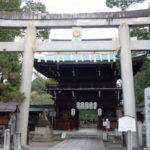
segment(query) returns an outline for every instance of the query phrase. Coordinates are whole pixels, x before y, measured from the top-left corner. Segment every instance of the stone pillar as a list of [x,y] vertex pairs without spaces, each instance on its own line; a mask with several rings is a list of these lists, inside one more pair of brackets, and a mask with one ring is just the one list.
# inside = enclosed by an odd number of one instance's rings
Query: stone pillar
[[[130,45],[130,39],[129,26],[123,21],[119,28],[119,33],[121,50],[120,55],[121,69],[122,85],[123,91],[124,109],[124,115],[130,116],[135,118],[136,120],[136,106],[135,102],[134,85],[133,74],[132,65],[132,61]],[[137,133],[132,133],[133,140],[132,141],[133,147],[137,147],[138,146],[138,142]]]
[[27,141],[27,137],[28,121],[29,112],[30,98],[31,91],[32,79],[33,68],[34,60],[35,41],[36,37],[36,30],[32,22],[29,22],[29,26],[27,27],[25,40],[24,47],[24,53],[22,67],[22,73],[21,84],[20,91],[24,93],[25,97],[24,101],[21,104],[19,108],[20,111],[18,115],[18,122],[17,127],[18,131],[17,132],[21,133],[21,143],[22,145],[26,145]]
[[14,150],[21,150],[21,137],[20,133],[16,133],[14,136]]
[[142,123],[143,122],[139,121],[137,123],[138,132],[138,136],[139,146],[143,146],[143,138],[142,127]]
[[144,92],[145,104],[145,122],[146,136],[146,146],[149,150],[150,148],[150,87],[146,88],[145,88]]
[[6,150],[10,150],[10,130],[8,129],[7,128],[4,132],[4,148],[2,149]]

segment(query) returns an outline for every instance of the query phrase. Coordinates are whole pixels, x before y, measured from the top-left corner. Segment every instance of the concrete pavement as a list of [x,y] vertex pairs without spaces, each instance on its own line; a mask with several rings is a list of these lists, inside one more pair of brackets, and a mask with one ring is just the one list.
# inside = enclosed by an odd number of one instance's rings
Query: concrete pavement
[[105,149],[104,146],[103,142],[97,139],[70,139],[66,140],[56,145],[50,149],[48,150],[103,150]]

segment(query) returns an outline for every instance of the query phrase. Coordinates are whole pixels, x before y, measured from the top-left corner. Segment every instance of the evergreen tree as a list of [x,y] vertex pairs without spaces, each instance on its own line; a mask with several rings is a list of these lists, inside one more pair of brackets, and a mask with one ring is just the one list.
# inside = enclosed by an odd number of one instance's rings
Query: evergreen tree
[[145,1],[146,0],[106,0],[106,5],[111,8],[116,7],[114,6],[121,8],[122,11],[123,9],[123,11],[127,9],[129,6],[133,4],[138,3]]
[[[26,4],[22,9],[23,12],[28,13],[34,12],[35,13],[46,13],[46,6],[40,2],[33,2],[33,0],[29,0],[31,1],[27,1]],[[47,29],[40,29],[42,30],[37,30],[37,38],[42,38],[40,39],[44,40],[49,38],[49,30]]]
[[[24,98],[23,94],[19,92],[21,69],[21,64],[19,63],[18,54],[19,53],[14,53],[3,51],[4,52],[0,52],[0,101],[6,101],[4,102],[11,101],[20,101],[24,99]],[[46,10],[46,6],[41,3],[34,3],[33,1],[25,3],[27,5],[22,8],[20,8],[21,2],[21,0],[0,0],[0,11],[15,11],[22,12],[20,11],[29,12],[34,11],[45,12]],[[17,29],[10,29],[0,28],[0,42],[13,41],[14,41],[15,37],[20,35],[21,33],[21,31]],[[42,37],[44,39],[48,38],[48,36],[49,34],[47,30],[41,30],[43,31],[39,31],[37,36],[40,38]]]
[[[24,98],[23,94],[19,92],[20,80],[21,64],[19,63],[18,54],[19,53],[14,53],[3,51],[4,52],[0,52],[0,101],[5,101],[3,102],[12,101],[20,101],[24,99]],[[20,11],[21,0],[11,0],[7,1],[3,0],[0,0],[0,10],[11,11]],[[17,36],[21,33],[20,30],[12,29],[8,29],[0,28],[0,42],[9,41],[13,41],[15,37],[16,36]]]
[[58,83],[56,80],[52,79],[44,79],[40,77],[38,77],[33,81],[32,85],[31,100],[31,104],[53,104],[54,102],[51,95],[47,93],[46,89],[49,87],[57,87]]
[[[143,103],[144,99],[144,88],[149,87],[150,85],[150,60],[148,58],[144,58],[146,59],[142,60],[143,64],[142,65],[140,69],[139,67],[139,72],[136,74],[134,78],[135,82],[135,90],[136,102],[139,103]],[[122,10],[126,10],[129,6],[135,3],[137,3],[145,1],[146,0],[106,0],[106,5],[111,8],[115,6],[121,8]],[[133,37],[137,37],[138,40],[143,40],[150,39],[150,27],[146,26],[148,27],[139,27],[131,28],[130,36]],[[118,69],[120,70],[120,62],[117,62]],[[137,52],[138,53],[133,52],[132,55],[134,55],[134,56],[139,53]],[[147,54],[150,52],[146,52]],[[118,55],[119,57],[119,54]]]

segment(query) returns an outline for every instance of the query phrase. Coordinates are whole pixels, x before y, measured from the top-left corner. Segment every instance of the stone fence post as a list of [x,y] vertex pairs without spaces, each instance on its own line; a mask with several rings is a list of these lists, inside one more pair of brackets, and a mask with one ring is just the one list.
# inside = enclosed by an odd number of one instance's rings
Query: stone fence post
[[10,150],[10,130],[8,129],[7,128],[4,132],[4,150]]

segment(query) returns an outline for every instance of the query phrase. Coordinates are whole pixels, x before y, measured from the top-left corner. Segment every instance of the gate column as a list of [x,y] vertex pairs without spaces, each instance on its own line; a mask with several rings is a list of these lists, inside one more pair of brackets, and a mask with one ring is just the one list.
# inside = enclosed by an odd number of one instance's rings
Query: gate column
[[24,101],[21,104],[19,108],[20,112],[18,115],[18,122],[17,126],[18,132],[22,133],[21,134],[21,143],[22,145],[26,145],[27,143],[27,134],[28,122],[29,114],[30,96],[31,92],[32,78],[33,69],[34,57],[35,41],[36,37],[36,28],[34,27],[32,22],[29,22],[29,26],[27,27],[25,39],[24,48],[24,53],[22,67],[22,73],[21,84],[20,91],[24,93],[25,97]]
[[[129,26],[125,23],[124,23],[120,25],[119,29],[119,33],[121,48],[120,56],[121,66],[121,75],[122,79],[123,97],[124,111],[124,115],[127,115],[135,118],[136,120],[136,107],[135,100],[134,87],[133,72],[132,65],[132,61],[130,45],[130,39]],[[133,139],[132,143],[134,148],[138,146],[137,133],[137,132],[132,134]]]

